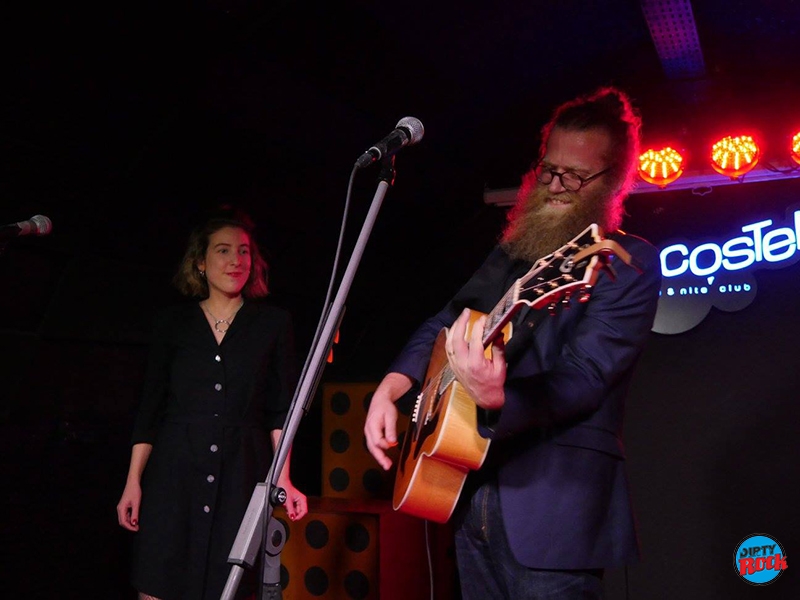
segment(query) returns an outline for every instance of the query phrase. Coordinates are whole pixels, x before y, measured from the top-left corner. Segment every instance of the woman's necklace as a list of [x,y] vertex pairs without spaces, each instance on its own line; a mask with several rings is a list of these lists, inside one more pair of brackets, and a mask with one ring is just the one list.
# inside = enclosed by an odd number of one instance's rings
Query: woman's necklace
[[[221,334],[225,334],[229,329],[236,314],[240,310],[244,303],[243,299],[240,305],[228,318],[219,319],[214,315],[211,312],[205,304],[201,304],[202,307],[214,321],[214,325],[213,326],[215,331]],[[227,325],[224,329],[219,326],[223,323]]]

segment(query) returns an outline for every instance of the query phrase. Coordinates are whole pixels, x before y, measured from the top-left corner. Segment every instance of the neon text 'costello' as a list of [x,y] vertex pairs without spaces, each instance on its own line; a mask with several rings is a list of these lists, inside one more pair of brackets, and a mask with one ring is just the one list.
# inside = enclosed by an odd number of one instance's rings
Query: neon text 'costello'
[[733,238],[721,244],[711,243],[703,243],[691,249],[686,245],[681,243],[671,245],[663,249],[660,254],[663,277],[677,277],[688,271],[697,277],[706,277],[712,275],[722,269],[729,271],[738,271],[760,262],[776,263],[790,259],[800,250],[800,209],[793,213],[793,228],[785,227],[770,229],[773,220],[766,220],[743,226],[741,231],[747,235]]

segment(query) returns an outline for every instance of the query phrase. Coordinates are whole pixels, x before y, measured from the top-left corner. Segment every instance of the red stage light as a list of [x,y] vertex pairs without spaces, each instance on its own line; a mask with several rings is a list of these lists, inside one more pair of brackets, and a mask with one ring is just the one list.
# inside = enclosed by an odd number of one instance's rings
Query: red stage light
[[735,179],[748,172],[756,166],[760,157],[760,149],[755,141],[751,136],[745,135],[741,136],[728,136],[715,143],[712,148],[711,161],[712,166],[718,173]]
[[677,151],[668,146],[660,150],[650,149],[640,155],[638,173],[643,180],[663,188],[678,179],[683,173],[683,156]]
[[792,140],[791,155],[792,159],[800,165],[800,131],[794,135]]

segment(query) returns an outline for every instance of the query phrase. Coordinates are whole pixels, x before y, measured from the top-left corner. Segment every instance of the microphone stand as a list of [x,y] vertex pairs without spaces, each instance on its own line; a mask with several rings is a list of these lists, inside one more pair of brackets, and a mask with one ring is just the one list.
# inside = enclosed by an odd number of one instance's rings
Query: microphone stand
[[228,558],[228,562],[233,565],[220,600],[230,600],[234,597],[242,576],[244,567],[251,568],[256,564],[259,539],[263,550],[261,571],[262,579],[258,596],[259,600],[279,600],[283,597],[280,582],[280,553],[287,537],[285,525],[273,516],[274,507],[283,504],[286,499],[286,492],[276,485],[277,475],[281,473],[301,419],[308,409],[322,375],[323,368],[342,320],[346,298],[384,198],[395,177],[394,156],[387,156],[382,160],[377,189],[334,300],[325,309],[324,315],[309,353],[309,358],[299,380],[266,481],[258,484],[254,491]]

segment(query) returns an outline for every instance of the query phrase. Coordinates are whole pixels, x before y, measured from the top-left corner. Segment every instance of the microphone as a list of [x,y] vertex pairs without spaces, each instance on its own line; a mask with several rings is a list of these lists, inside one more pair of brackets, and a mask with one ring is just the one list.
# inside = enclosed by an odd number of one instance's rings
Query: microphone
[[375,145],[371,147],[358,158],[356,162],[356,167],[360,169],[365,167],[387,156],[391,156],[403,147],[407,145],[412,145],[420,141],[424,134],[424,126],[419,120],[413,117],[404,117],[397,124],[395,129],[387,136]]
[[34,215],[31,219],[0,227],[0,241],[4,241],[16,237],[28,235],[34,235],[38,236],[50,234],[52,228],[52,222],[48,217],[41,215]]

